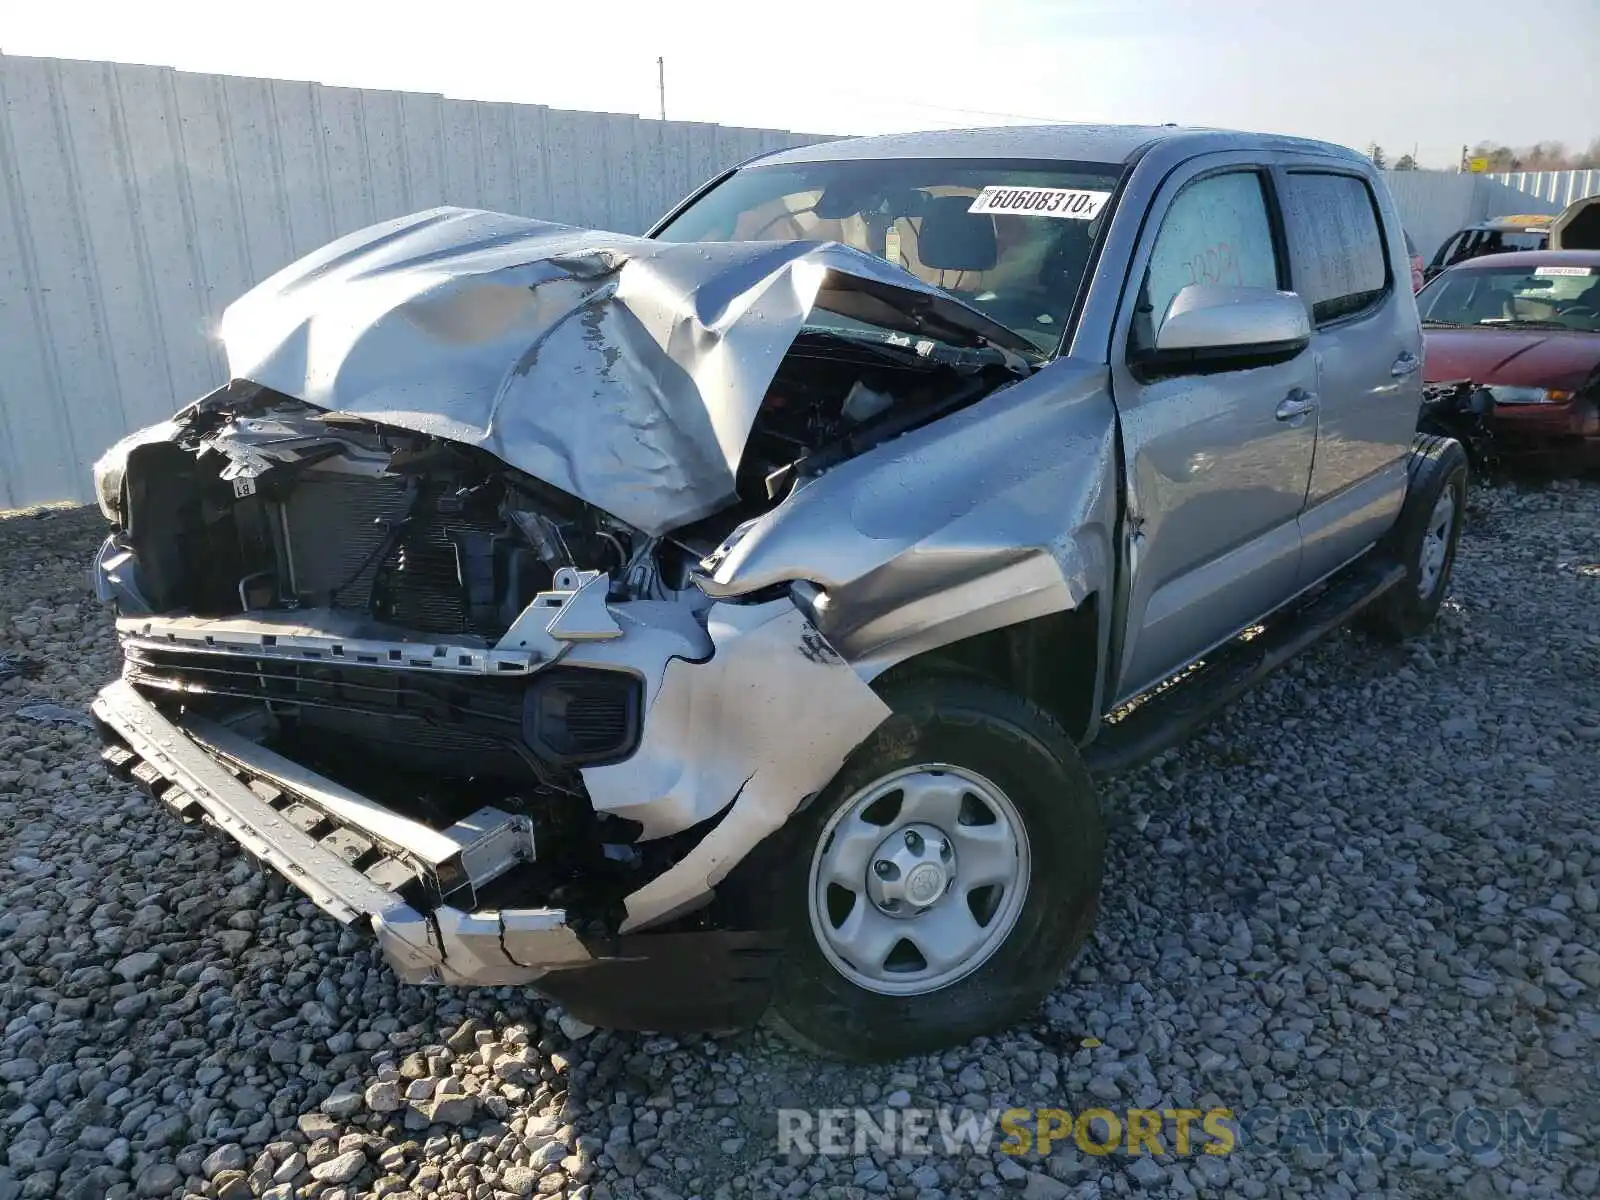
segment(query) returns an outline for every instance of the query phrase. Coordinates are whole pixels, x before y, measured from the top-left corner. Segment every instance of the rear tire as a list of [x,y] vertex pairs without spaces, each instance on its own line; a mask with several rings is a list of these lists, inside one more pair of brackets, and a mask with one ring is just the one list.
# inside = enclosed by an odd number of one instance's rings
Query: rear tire
[[767,1022],[792,1041],[817,1054],[854,1061],[884,1060],[937,1050],[1024,1020],[1044,1000],[1091,931],[1097,910],[1104,837],[1095,791],[1071,741],[1040,708],[988,683],[959,678],[920,678],[894,685],[883,697],[895,713],[847,762],[814,804],[794,818],[775,879],[774,914],[788,945]]
[[1362,618],[1361,627],[1388,641],[1402,641],[1421,634],[1433,621],[1447,591],[1464,519],[1469,464],[1465,449],[1454,439],[1424,434],[1418,438],[1412,454],[1407,493],[1402,511],[1386,541],[1386,552],[1406,566],[1406,578],[1377,601]]

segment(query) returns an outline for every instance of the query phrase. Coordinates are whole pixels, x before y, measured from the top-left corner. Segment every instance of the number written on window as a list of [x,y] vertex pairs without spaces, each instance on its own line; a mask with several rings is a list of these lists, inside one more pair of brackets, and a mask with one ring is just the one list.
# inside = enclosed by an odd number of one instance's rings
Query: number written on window
[[1145,283],[1145,298],[1148,303],[1148,333],[1135,338],[1139,343],[1153,337],[1178,291],[1192,284],[1217,284],[1277,288],[1278,268],[1266,206],[1258,174],[1244,171],[1211,176],[1190,184],[1178,195],[1164,217],[1151,256]]

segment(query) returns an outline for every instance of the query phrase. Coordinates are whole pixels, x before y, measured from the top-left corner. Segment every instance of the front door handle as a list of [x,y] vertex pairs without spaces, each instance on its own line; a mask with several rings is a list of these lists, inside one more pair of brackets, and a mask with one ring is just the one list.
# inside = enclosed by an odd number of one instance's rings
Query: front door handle
[[1317,397],[1315,393],[1297,388],[1289,393],[1278,405],[1275,414],[1277,420],[1286,421],[1303,416],[1317,407]]
[[1402,378],[1412,374],[1419,370],[1422,364],[1420,358],[1408,351],[1403,351],[1394,361],[1391,368],[1391,375],[1395,378]]

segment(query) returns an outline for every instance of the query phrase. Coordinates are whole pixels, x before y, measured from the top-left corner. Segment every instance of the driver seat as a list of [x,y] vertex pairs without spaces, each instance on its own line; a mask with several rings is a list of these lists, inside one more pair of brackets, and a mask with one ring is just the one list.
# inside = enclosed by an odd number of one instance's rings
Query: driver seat
[[1487,278],[1476,287],[1466,307],[1466,314],[1472,323],[1477,323],[1510,316],[1511,297],[1509,293],[1493,287]]
[[983,274],[993,269],[998,261],[998,241],[993,216],[970,213],[971,196],[933,196],[927,203],[916,228],[908,221],[901,221],[901,251],[907,270],[925,282],[951,290],[974,292],[983,289]]

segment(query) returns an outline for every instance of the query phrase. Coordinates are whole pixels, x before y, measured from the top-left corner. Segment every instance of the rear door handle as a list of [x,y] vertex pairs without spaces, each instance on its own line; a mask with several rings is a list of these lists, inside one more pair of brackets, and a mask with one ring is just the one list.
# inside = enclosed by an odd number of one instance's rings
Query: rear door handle
[[1277,420],[1286,421],[1303,416],[1317,408],[1317,394],[1297,388],[1282,400],[1277,407],[1275,414]]
[[1391,375],[1395,378],[1402,378],[1416,372],[1421,366],[1420,358],[1408,351],[1404,351],[1394,361],[1391,368]]

